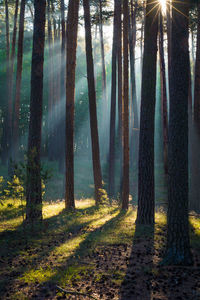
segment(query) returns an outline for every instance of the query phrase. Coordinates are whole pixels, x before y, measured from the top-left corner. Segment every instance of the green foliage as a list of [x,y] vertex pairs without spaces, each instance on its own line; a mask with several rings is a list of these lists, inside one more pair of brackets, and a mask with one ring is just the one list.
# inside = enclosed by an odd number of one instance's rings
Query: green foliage
[[7,197],[9,197],[13,199],[20,199],[24,198],[24,190],[23,183],[15,174],[12,179],[12,181],[7,181],[7,189],[4,190]]
[[4,192],[3,188],[4,180],[3,176],[0,176],[0,205],[3,205],[3,201],[5,198]]
[[[14,184],[20,183],[22,188],[23,188],[23,194],[22,198],[25,196],[26,192],[27,174],[27,156],[25,156],[24,161],[17,164],[18,163],[11,162],[14,175],[15,181],[14,179]],[[42,192],[42,196],[44,196],[45,192],[46,184],[49,179],[51,179],[52,175],[52,171],[44,166],[45,165],[41,165],[40,171],[41,175],[41,182]],[[18,193],[20,199],[21,198],[19,194]],[[16,179],[17,177],[18,181]],[[32,164],[32,159],[31,162]],[[11,197],[14,198],[16,197]],[[19,190],[19,187],[18,188]]]
[[109,200],[106,190],[102,188],[103,189],[99,189],[100,202],[102,206],[103,205],[109,204]]

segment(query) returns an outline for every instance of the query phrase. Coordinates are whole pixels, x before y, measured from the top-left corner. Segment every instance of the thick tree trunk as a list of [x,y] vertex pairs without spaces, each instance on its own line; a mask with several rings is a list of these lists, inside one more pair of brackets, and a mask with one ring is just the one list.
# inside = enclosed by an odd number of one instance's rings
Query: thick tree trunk
[[188,28],[189,10],[189,1],[185,1],[185,5],[176,1],[172,1],[172,24],[171,57],[171,72],[170,103],[169,134],[169,172],[167,226],[167,245],[165,257],[162,263],[169,265],[192,265],[192,256],[190,251],[189,232],[188,207],[188,94],[189,72]]
[[18,160],[19,150],[19,128],[20,108],[20,101],[21,85],[22,75],[23,55],[23,51],[24,31],[24,24],[25,6],[26,2],[27,1],[23,0],[21,2],[20,12],[19,29],[18,45],[17,64],[16,88],[15,97],[14,113],[13,130],[13,137],[14,147],[13,152],[14,150],[14,160]]
[[35,17],[34,21],[33,42],[32,58],[31,81],[31,89],[30,112],[29,137],[28,138],[28,150],[27,173],[26,201],[26,218],[28,222],[40,221],[42,218],[42,199],[41,176],[41,165],[40,158],[41,140],[42,118],[42,111],[43,89],[43,74],[44,52],[45,30],[45,14],[46,0],[34,0]]
[[129,43],[128,38],[128,21],[129,17],[128,0],[124,0],[123,3],[123,78],[123,96],[124,100],[123,119],[123,178],[122,201],[122,209],[128,209],[129,201],[129,73],[128,46]]
[[114,12],[113,33],[112,57],[112,68],[111,95],[111,99],[110,120],[110,132],[109,153],[109,169],[108,188],[108,194],[111,199],[114,195],[115,191],[115,145],[116,115],[116,69],[117,63],[116,65],[117,59],[117,30],[116,13],[117,1],[115,0],[114,5],[115,5]]
[[76,58],[77,41],[78,23],[79,0],[70,0],[68,8],[67,27],[67,48],[66,55],[67,59],[66,66],[66,183],[65,206],[66,209],[71,209],[75,208],[74,191],[74,114],[75,92],[75,80]]
[[154,196],[154,134],[155,112],[155,104],[156,96],[155,98],[156,86],[156,70],[157,48],[158,19],[157,9],[154,8],[155,2],[152,0],[147,0],[145,20],[144,45],[143,67],[142,76],[141,106],[140,128],[139,147],[139,163],[138,186],[138,205],[137,218],[136,222],[140,224],[154,224],[154,219],[155,201]]
[[163,139],[164,159],[164,166],[165,174],[168,174],[168,116],[167,101],[167,97],[166,78],[165,62],[164,53],[164,47],[163,42],[164,44],[163,33],[163,18],[161,14],[160,15],[160,21],[159,40],[159,45],[160,65],[161,85],[161,91],[162,107],[162,111],[163,131]]
[[194,101],[194,114],[192,138],[192,153],[191,176],[191,197],[190,208],[194,210],[199,212],[200,210],[200,186],[199,182],[200,172],[200,160],[199,156],[200,150],[200,4],[198,4],[198,17],[197,40],[196,57],[195,72],[195,78]]
[[96,96],[94,76],[94,70],[92,50],[91,24],[90,19],[90,8],[88,0],[83,0],[84,11],[85,29],[86,56],[87,64],[87,72],[88,88],[89,100],[90,122],[91,136],[92,144],[92,148],[93,170],[95,190],[95,197],[96,203],[98,206],[101,202],[101,198],[102,180],[102,175],[101,171],[100,158],[99,143],[97,118],[96,101]]

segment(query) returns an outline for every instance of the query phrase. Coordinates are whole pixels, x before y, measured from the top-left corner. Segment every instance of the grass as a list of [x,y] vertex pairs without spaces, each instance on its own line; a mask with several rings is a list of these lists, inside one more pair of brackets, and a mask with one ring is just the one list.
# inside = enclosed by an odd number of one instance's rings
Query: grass
[[[121,212],[116,205],[97,209],[94,204],[94,200],[90,199],[76,201],[76,211],[68,213],[64,212],[64,201],[49,202],[44,203],[43,210],[44,221],[40,228],[24,228],[22,225],[22,209],[20,201],[10,199],[5,202],[4,206],[0,206],[0,237],[1,241],[0,256],[0,279],[0,294],[4,295],[6,285],[12,285],[13,289],[12,293],[13,299],[25,299],[23,295],[15,285],[22,285],[27,284],[30,289],[35,285],[42,284],[49,282],[62,286],[71,285],[78,280],[84,275],[95,274],[96,281],[100,281],[102,276],[107,274],[97,272],[95,267],[89,259],[85,265],[85,258],[87,258],[100,246],[105,247],[120,244],[131,246],[136,235],[134,222],[136,217],[136,212],[134,208],[130,208],[127,213]],[[166,217],[164,211],[158,210],[156,213],[156,224],[154,234],[154,243],[155,248],[163,247],[165,242],[164,234],[166,227]],[[191,246],[200,249],[200,220],[194,216],[190,216],[191,232]],[[126,273],[117,269],[112,277],[113,282],[118,283],[122,282]],[[141,230],[137,235],[142,235],[145,231]],[[148,231],[144,233],[148,236]]]

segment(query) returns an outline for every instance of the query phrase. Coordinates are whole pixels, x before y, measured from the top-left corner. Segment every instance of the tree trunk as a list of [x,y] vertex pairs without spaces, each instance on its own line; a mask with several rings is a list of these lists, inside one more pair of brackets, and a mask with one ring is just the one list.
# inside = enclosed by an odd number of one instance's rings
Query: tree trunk
[[192,143],[192,155],[191,176],[191,197],[190,208],[198,212],[200,211],[200,186],[199,182],[200,170],[200,160],[199,156],[200,146],[200,4],[198,4],[198,17],[197,40],[196,57],[195,72],[195,78],[194,101],[194,118],[193,122]]
[[137,218],[136,222],[139,224],[154,224],[154,218],[155,202],[154,195],[154,133],[155,113],[156,71],[157,47],[158,19],[157,9],[154,8],[155,2],[152,0],[147,0],[146,9],[144,39],[144,48],[143,63],[142,80],[141,103],[140,131],[139,142],[139,163],[138,186],[138,205]]
[[[12,103],[9,101],[7,106],[7,102],[5,105],[5,116],[3,126],[2,148],[2,162],[4,165],[7,161],[9,156],[11,137],[12,123]],[[8,100],[9,94],[9,77],[10,71],[9,73],[10,67],[10,41],[9,22],[9,15],[8,2],[9,1],[5,0],[5,13],[6,33],[6,89],[7,93],[6,97]]]
[[129,201],[129,70],[128,63],[129,65],[128,54],[128,43],[129,45],[128,36],[128,28],[129,24],[128,23],[129,17],[128,0],[124,0],[123,3],[123,78],[123,96],[124,100],[123,119],[123,178],[122,201],[122,209],[128,209]]
[[111,199],[114,195],[115,191],[115,133],[116,113],[116,69],[117,49],[117,30],[116,25],[117,27],[116,16],[116,11],[117,1],[115,0],[114,3],[115,6],[114,11],[113,33],[112,57],[112,69],[111,96],[111,100],[110,121],[110,132],[109,153],[109,171],[108,190],[108,194]]
[[66,183],[65,206],[66,209],[71,209],[75,208],[74,191],[74,114],[75,92],[75,80],[76,58],[77,41],[78,23],[79,0],[70,0],[68,8],[67,27],[67,50],[66,55],[67,59],[66,66]]
[[13,31],[12,42],[11,58],[10,61],[10,79],[9,87],[10,85],[9,92],[9,97],[8,99],[9,103],[13,103],[13,76],[14,68],[15,52],[16,44],[17,26],[18,10],[19,4],[19,0],[16,0],[15,8],[14,21]]
[[120,197],[122,200],[122,190],[123,164],[123,141],[122,124],[123,120],[122,111],[123,107],[122,106],[122,22],[121,18],[122,10],[122,5],[121,0],[117,0],[116,5],[116,13],[117,33],[117,64],[118,70],[117,68],[118,74],[118,124],[118,129],[119,149],[119,154],[120,174]]
[[20,109],[20,102],[21,82],[22,77],[23,57],[23,51],[24,31],[24,25],[25,5],[26,1],[22,0],[21,3],[20,11],[19,30],[18,44],[17,65],[16,88],[15,97],[14,115],[13,128],[13,134],[14,150],[13,148],[14,154],[14,160],[17,160],[19,155],[19,129]]
[[90,19],[90,8],[88,0],[83,0],[84,11],[85,29],[86,56],[87,64],[87,72],[88,88],[89,100],[90,122],[91,135],[92,145],[92,149],[93,169],[94,179],[95,191],[95,195],[96,205],[99,205],[101,202],[101,197],[102,181],[102,177],[100,161],[99,141],[98,132],[97,116],[96,103],[96,96],[94,76],[94,70],[92,50],[91,24]]
[[54,142],[53,144],[54,138],[54,126],[53,122],[54,106],[54,95],[53,76],[53,45],[52,26],[50,10],[50,0],[47,0],[47,5],[48,25],[48,47],[49,53],[48,74],[48,86],[49,84],[48,93],[48,157],[51,162],[54,158],[54,152],[53,154],[54,148]]
[[192,256],[190,251],[189,232],[188,207],[188,94],[189,72],[188,28],[189,10],[189,1],[185,1],[185,5],[176,1],[172,1],[172,13],[171,50],[171,72],[170,101],[169,135],[169,171],[168,194],[167,230],[167,247],[163,263],[169,265],[192,265]]
[[162,111],[163,131],[163,139],[164,159],[164,166],[165,174],[168,174],[168,116],[167,101],[167,97],[166,78],[165,64],[164,51],[164,47],[163,42],[164,44],[163,33],[163,18],[161,14],[160,15],[160,19],[159,44],[160,64],[161,85],[161,91],[162,107]]
[[99,30],[100,34],[100,39],[101,51],[102,69],[102,86],[103,98],[106,103],[107,103],[107,99],[106,76],[105,58],[104,44],[103,33],[103,25],[102,8],[102,0],[99,0],[100,14]]
[[169,92],[170,94],[171,80],[171,49],[171,29],[172,25],[171,10],[171,0],[166,2],[167,5],[166,10],[167,27],[167,36],[168,46],[167,44],[168,50],[168,80]]
[[133,12],[133,0],[131,0],[131,11],[129,19],[129,39],[130,53],[131,85],[131,96],[132,110],[130,124],[131,128],[130,139],[130,162],[133,169],[134,159],[137,163],[138,159],[138,143],[139,137],[138,133],[139,125],[138,111],[137,102],[136,88],[135,71],[135,57],[136,35],[136,21],[137,5],[138,5],[136,0],[135,4],[135,8]]
[[140,49],[140,54],[141,58],[140,56],[141,61],[140,59],[141,65],[141,72],[142,74],[143,66],[143,50],[144,46],[143,48],[144,31],[145,15],[146,11],[145,6],[145,1],[143,1],[142,4],[143,12],[143,16],[141,26],[141,34]]
[[61,0],[61,8],[60,6],[61,14],[61,28],[62,33],[61,44],[61,91],[60,105],[59,114],[59,146],[60,144],[59,150],[60,154],[59,159],[59,168],[60,172],[63,172],[65,168],[65,126],[66,128],[65,122],[66,118],[65,111],[66,113],[65,101],[62,100],[65,96],[66,92],[65,93],[66,72],[65,68],[66,56],[65,45],[66,47],[66,39],[65,18],[65,7],[64,0]]
[[33,41],[32,59],[31,78],[31,88],[30,111],[29,138],[28,136],[28,150],[27,173],[26,201],[26,218],[28,222],[40,221],[42,218],[42,199],[41,176],[41,165],[40,158],[41,140],[42,118],[43,85],[43,74],[44,52],[45,30],[45,14],[46,0],[34,0],[35,16],[34,22]]

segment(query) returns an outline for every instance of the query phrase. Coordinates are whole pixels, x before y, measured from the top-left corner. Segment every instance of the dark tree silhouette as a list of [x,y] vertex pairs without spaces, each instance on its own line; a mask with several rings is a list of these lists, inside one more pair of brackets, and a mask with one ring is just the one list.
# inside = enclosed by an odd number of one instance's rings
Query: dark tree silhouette
[[67,36],[67,45],[66,49],[67,49],[66,55],[67,59],[66,64],[66,183],[65,206],[66,209],[71,209],[75,208],[74,193],[74,113],[75,91],[75,80],[76,58],[77,38],[78,24],[79,0],[70,0],[68,6],[67,29],[66,28]]
[[169,265],[192,265],[192,257],[190,249],[189,234],[188,207],[188,99],[189,77],[189,61],[188,38],[189,1],[185,1],[184,4],[177,1],[172,1],[172,12],[171,51],[171,72],[170,101],[169,135],[169,170],[168,193],[167,231],[167,245],[166,252],[163,263]]
[[26,202],[26,218],[28,222],[32,222],[37,221],[42,219],[42,199],[41,176],[41,164],[40,159],[41,139],[42,117],[43,84],[43,74],[44,52],[45,30],[45,16],[46,0],[34,0],[35,17],[34,21],[33,42],[32,58],[31,75],[31,88],[30,111],[29,138],[28,136],[28,150],[27,173]]
[[129,73],[129,68],[128,63],[129,65],[128,52],[128,46],[129,42],[128,38],[129,14],[128,4],[128,0],[124,0],[123,3],[123,177],[122,200],[122,209],[128,209],[129,201]]
[[195,76],[194,99],[194,115],[192,137],[192,153],[191,174],[191,198],[190,207],[196,211],[200,212],[200,186],[199,182],[200,170],[200,160],[199,156],[200,146],[200,2],[198,5],[198,15],[197,38],[196,58],[195,69]]
[[142,81],[141,104],[140,130],[139,145],[139,163],[138,186],[138,205],[137,218],[136,222],[140,224],[154,224],[154,148],[154,137],[155,103],[156,79],[156,69],[157,47],[158,19],[158,7],[153,0],[147,0],[146,7],[144,38],[144,53],[143,60]]
[[101,194],[100,190],[102,189],[102,177],[100,161],[99,141],[98,132],[97,116],[96,103],[96,96],[94,76],[94,67],[93,63],[92,44],[91,29],[90,12],[89,0],[83,0],[84,11],[85,29],[86,56],[87,64],[87,72],[88,88],[89,102],[90,122],[92,149],[93,170],[95,190],[95,196],[96,204],[99,205],[101,201]]
[[111,90],[111,99],[110,120],[110,130],[109,151],[109,169],[108,190],[108,194],[111,199],[114,195],[115,189],[115,145],[116,117],[116,69],[117,65],[116,62],[117,56],[117,24],[116,20],[117,8],[117,0],[115,0],[114,3],[114,16],[113,31],[113,35],[112,56],[112,69]]
[[163,132],[163,139],[164,159],[164,166],[165,174],[169,173],[168,172],[168,116],[167,99],[167,95],[166,76],[165,62],[164,51],[164,45],[163,26],[163,17],[161,13],[160,12],[159,41],[159,48],[160,64],[160,68],[161,86],[161,90],[162,108],[162,112]]
[[14,159],[16,160],[18,159],[19,143],[19,129],[20,109],[20,104],[21,84],[22,76],[23,56],[23,51],[24,31],[24,24],[25,6],[26,2],[27,1],[23,0],[21,2],[20,9],[19,30],[18,44],[17,63],[16,89],[15,96],[13,123],[13,134],[14,150],[13,148],[14,154]]

